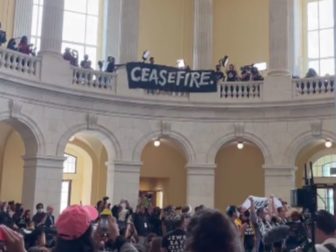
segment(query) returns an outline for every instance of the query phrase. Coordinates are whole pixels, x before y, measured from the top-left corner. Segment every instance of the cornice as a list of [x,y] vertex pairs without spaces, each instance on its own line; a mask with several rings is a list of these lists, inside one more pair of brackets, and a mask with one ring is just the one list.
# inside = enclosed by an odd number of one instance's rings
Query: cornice
[[287,121],[301,119],[309,119],[317,116],[322,119],[327,119],[334,115],[334,111],[335,101],[333,97],[271,102],[258,102],[248,103],[244,102],[240,103],[216,102],[198,102],[156,99],[148,99],[145,97],[134,97],[118,96],[110,92],[106,94],[105,92],[98,93],[95,89],[81,90],[77,90],[71,86],[60,86],[22,79],[7,75],[1,74],[0,80],[4,80],[0,84],[6,87],[1,89],[0,96],[9,99],[18,99],[26,103],[56,108],[78,111],[106,114],[123,117],[135,117],[151,119],[164,118],[169,118],[183,121],[190,120],[192,121],[197,120],[218,122],[219,121],[265,121],[273,120],[280,121],[282,120]]

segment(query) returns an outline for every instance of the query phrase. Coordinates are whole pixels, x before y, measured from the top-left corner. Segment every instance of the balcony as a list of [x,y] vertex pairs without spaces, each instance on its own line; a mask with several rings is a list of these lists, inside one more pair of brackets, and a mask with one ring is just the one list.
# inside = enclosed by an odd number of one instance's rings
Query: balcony
[[213,104],[217,106],[221,104],[236,106],[240,104],[247,106],[250,104],[270,103],[275,101],[271,96],[277,97],[276,101],[285,103],[291,102],[312,101],[327,99],[333,99],[335,90],[334,85],[334,76],[300,79],[293,79],[276,86],[276,92],[269,85],[273,80],[267,77],[264,81],[232,82],[222,82],[218,83],[217,93],[191,93],[171,92],[155,90],[144,90],[128,89],[125,69],[118,70],[118,73],[108,73],[100,71],[84,69],[71,66],[65,61],[59,57],[57,62],[44,60],[45,55],[36,57],[30,56],[2,48],[0,48],[0,79],[10,79],[21,83],[27,85],[29,81],[41,87],[51,87],[56,88],[60,91],[65,90],[78,95],[95,96],[100,95],[108,98],[115,97],[129,99],[129,98],[136,99],[143,101],[160,101],[167,102],[172,101],[180,103],[189,104],[196,103]]

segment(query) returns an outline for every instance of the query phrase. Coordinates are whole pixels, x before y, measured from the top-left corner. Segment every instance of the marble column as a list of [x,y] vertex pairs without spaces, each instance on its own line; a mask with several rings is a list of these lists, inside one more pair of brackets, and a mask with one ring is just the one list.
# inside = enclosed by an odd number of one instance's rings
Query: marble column
[[291,75],[290,70],[290,14],[291,10],[290,6],[293,5],[292,0],[270,0],[269,3],[269,54],[270,58],[269,67],[269,76],[286,76]]
[[192,164],[187,166],[187,203],[194,207],[202,204],[207,207],[214,208],[215,188],[215,172],[216,164]]
[[127,199],[132,207],[135,208],[138,202],[138,198],[140,181],[140,175],[141,163],[135,162],[129,161],[131,162],[125,161],[116,161],[114,165],[114,187],[113,202],[118,202],[122,199]]
[[26,34],[29,38],[31,35],[32,24],[33,8],[33,0],[16,0],[15,3],[15,7],[14,26],[13,37],[20,37]]
[[54,54],[60,54],[61,52],[62,42],[63,20],[64,4],[64,0],[44,0],[43,11],[42,29],[41,40],[41,54],[46,52]]
[[285,165],[265,165],[263,166],[265,173],[265,195],[268,196],[273,194],[289,202],[290,200],[290,191],[295,188],[295,174],[296,168],[294,167],[289,166]]
[[[121,23],[120,38],[120,63],[124,63],[138,60],[138,51],[139,29],[139,20],[140,0],[122,0],[120,25]],[[113,34],[110,35],[113,36]]]
[[120,62],[120,50],[119,50],[121,38],[121,26],[122,4],[123,0],[114,0],[112,1],[108,0],[104,0],[104,21],[103,44],[103,53],[105,60],[109,56],[115,56],[116,62]]
[[58,214],[60,209],[61,193],[61,189],[63,174],[63,167],[64,157],[50,156],[27,156],[23,158],[24,160],[24,170],[23,187],[22,202],[25,208],[30,209],[35,209],[35,205],[41,201],[45,206],[50,205],[55,208],[55,214]]
[[213,0],[194,0],[194,37],[193,60],[193,69],[213,69],[212,63],[213,45]]

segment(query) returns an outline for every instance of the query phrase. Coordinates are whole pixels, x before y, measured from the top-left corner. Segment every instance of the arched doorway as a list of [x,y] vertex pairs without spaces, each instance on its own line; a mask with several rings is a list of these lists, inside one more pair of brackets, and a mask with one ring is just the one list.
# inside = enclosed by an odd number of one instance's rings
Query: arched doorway
[[[216,164],[215,177],[215,207],[223,211],[230,205],[240,205],[250,195],[263,196],[265,193],[265,184],[263,164],[264,164],[264,158],[262,153],[258,146],[249,141],[242,141],[232,141],[222,146],[217,153],[215,160]],[[243,145],[238,146],[238,143]]]
[[140,197],[149,197],[153,205],[161,207],[168,206],[166,205],[182,206],[186,204],[186,181],[187,175],[186,168],[187,159],[183,148],[176,140],[169,138],[160,138],[160,146],[155,146],[153,141],[148,142],[145,146],[142,152],[141,159],[143,164],[140,173]]
[[[98,201],[108,194],[107,189],[107,169],[106,165],[108,158],[106,147],[97,136],[97,132],[86,131],[82,131],[70,137],[68,142],[65,147],[64,154],[63,176],[61,200],[61,210],[69,205],[76,204],[85,204],[95,205],[97,201]],[[107,195],[111,197],[113,195]]]
[[28,176],[29,180],[33,177],[29,169],[25,169],[25,158],[36,157],[38,149],[38,142],[32,130],[24,123],[16,119],[7,119],[0,122],[0,199],[3,201],[13,201],[23,203],[26,207],[31,208],[34,203],[31,196],[34,192],[29,191],[25,189],[25,182],[26,184],[26,188],[31,188],[30,181],[26,181]]
[[301,150],[297,156],[296,163],[297,170],[296,175],[296,187],[301,188],[304,184],[304,169],[305,165],[308,169],[312,165],[314,181],[318,188],[317,191],[317,196],[318,209],[323,209],[328,211],[332,213],[336,213],[336,147],[332,145],[329,149],[325,145],[325,140],[321,139],[319,140],[314,140],[308,144]]

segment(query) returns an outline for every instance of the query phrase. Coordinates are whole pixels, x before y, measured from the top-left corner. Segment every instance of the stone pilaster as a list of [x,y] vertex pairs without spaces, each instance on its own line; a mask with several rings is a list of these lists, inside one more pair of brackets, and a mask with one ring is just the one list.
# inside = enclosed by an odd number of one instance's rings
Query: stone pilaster
[[194,0],[194,37],[193,60],[193,69],[209,69],[213,68],[212,64],[213,44],[213,0]]
[[30,37],[31,33],[32,25],[33,5],[33,0],[15,0],[15,5],[14,27],[13,36],[16,37],[20,37],[24,35]]
[[216,164],[192,164],[187,166],[187,203],[194,207],[202,204],[208,207],[214,207],[215,189],[215,172]]
[[35,209],[35,205],[40,202],[44,203],[46,205],[52,205],[55,209],[55,213],[58,214],[60,209],[61,193],[61,188],[63,176],[63,167],[64,157],[48,156],[34,156],[30,157],[24,157],[24,172],[23,187],[22,202],[26,209]]
[[60,54],[61,52],[62,42],[63,20],[64,4],[64,0],[44,0],[43,11],[42,31],[41,38],[41,54],[46,52],[56,54]]
[[118,202],[122,199],[127,199],[131,206],[135,208],[138,202],[139,187],[140,181],[140,175],[141,163],[134,162],[120,161],[116,161],[114,165],[114,187],[113,202]]
[[273,194],[285,200],[290,201],[290,190],[295,189],[295,174],[296,168],[285,165],[264,165],[263,167],[265,171],[265,195],[268,196]]

